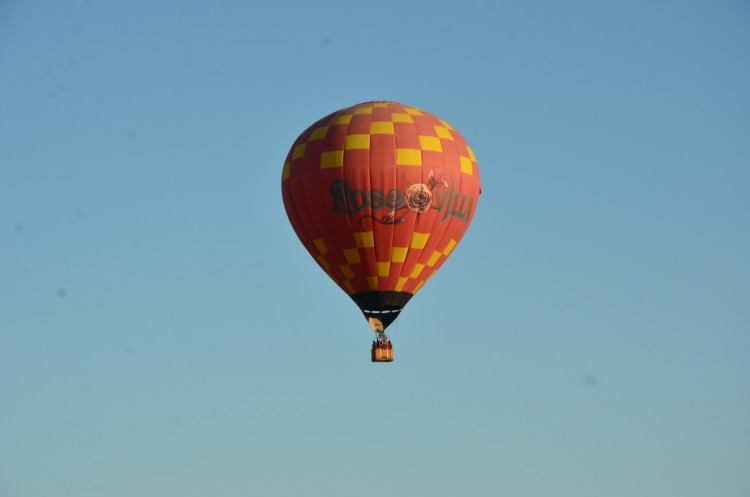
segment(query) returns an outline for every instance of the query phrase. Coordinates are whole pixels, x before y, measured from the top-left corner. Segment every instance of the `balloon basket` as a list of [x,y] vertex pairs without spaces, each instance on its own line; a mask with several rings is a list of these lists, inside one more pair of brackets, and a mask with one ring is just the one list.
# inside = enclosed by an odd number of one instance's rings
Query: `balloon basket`
[[394,358],[392,342],[381,332],[375,341],[373,341],[371,352],[371,362],[392,362]]
[[371,362],[392,362],[394,359],[393,349],[373,348],[371,352]]

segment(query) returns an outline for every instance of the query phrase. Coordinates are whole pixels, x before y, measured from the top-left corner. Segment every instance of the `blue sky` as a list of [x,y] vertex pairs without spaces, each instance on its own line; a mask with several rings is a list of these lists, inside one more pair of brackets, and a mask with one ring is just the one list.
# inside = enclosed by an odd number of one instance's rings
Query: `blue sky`
[[[396,496],[743,496],[750,493],[750,264],[750,6],[749,2],[265,2],[139,2],[2,0],[0,4],[0,496],[337,496],[390,494]],[[281,166],[292,141],[313,121],[337,109],[368,100],[393,100],[424,109],[453,124],[468,140],[480,163],[483,191],[474,222],[458,249],[391,328],[397,361],[383,366],[369,363],[370,330],[356,306],[315,265],[288,225],[280,194]]]

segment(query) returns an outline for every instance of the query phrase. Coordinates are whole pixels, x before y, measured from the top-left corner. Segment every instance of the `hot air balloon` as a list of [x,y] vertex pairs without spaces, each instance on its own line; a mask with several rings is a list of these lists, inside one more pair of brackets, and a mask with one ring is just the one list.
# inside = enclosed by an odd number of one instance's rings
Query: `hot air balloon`
[[473,219],[481,189],[479,172],[475,156],[465,139],[445,121],[425,111],[395,102],[373,101],[348,107],[323,117],[300,134],[287,154],[282,173],[282,197],[291,225],[304,246],[323,270],[359,307],[376,335],[371,351],[372,362],[389,362],[393,360],[393,347],[385,332],[414,294],[418,292],[454,250]]

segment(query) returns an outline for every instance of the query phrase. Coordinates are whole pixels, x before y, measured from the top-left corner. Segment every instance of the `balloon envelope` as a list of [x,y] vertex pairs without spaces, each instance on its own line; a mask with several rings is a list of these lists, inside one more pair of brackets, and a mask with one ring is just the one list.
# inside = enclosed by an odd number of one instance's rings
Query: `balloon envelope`
[[382,331],[396,318],[403,307],[445,261],[462,238],[473,218],[481,189],[476,158],[463,137],[446,122],[427,112],[395,102],[367,102],[337,111],[321,119],[302,132],[289,151],[282,171],[282,192],[285,208],[294,230],[310,254],[335,283],[350,296],[361,309],[374,331]]

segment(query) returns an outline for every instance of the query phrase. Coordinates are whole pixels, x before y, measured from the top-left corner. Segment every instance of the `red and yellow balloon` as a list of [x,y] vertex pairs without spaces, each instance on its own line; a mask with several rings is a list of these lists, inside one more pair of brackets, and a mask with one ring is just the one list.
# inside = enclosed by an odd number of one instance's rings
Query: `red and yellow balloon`
[[282,171],[282,195],[287,215],[298,237],[318,264],[343,291],[358,305],[374,331],[381,332],[392,323],[409,300],[430,278],[457,246],[473,219],[481,189],[479,171],[474,154],[464,138],[448,123],[429,113],[401,103],[378,101],[359,104],[329,114],[303,131],[291,147]]

